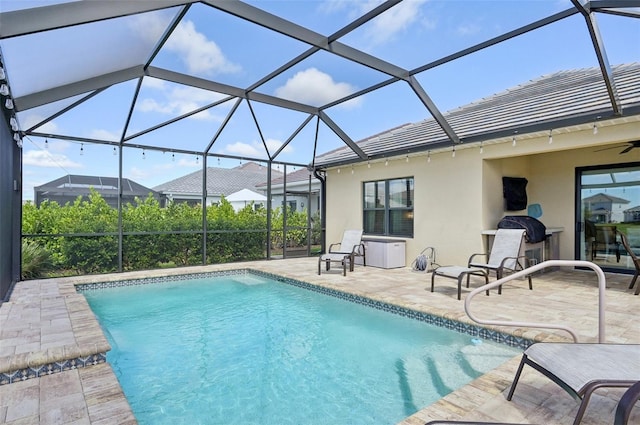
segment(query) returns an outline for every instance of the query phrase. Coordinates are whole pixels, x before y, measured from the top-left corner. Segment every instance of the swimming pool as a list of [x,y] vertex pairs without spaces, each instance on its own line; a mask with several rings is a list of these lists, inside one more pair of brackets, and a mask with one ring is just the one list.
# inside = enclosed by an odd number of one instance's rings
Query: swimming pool
[[[471,326],[461,324],[463,333],[424,323],[432,320],[448,327],[456,326],[443,319],[290,280],[284,284],[264,274],[242,272],[200,276],[186,280],[163,280],[152,285],[118,284],[122,286],[93,291],[89,285],[80,288],[97,316],[112,346],[107,356],[140,424],[258,424],[394,424],[518,354],[523,349],[499,344],[481,337],[496,335],[470,332]],[[333,297],[306,289],[329,292]]]

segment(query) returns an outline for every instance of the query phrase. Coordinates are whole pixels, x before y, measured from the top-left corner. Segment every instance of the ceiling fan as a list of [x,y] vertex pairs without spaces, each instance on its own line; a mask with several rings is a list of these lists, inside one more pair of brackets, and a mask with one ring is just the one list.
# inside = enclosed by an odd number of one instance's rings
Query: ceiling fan
[[619,154],[623,154],[627,153],[633,149],[636,148],[640,148],[640,140],[635,140],[637,141],[632,141],[624,143],[623,145],[615,146],[597,150],[594,152],[599,152],[601,151],[613,149],[617,149],[621,147],[626,146],[624,149],[619,152]]

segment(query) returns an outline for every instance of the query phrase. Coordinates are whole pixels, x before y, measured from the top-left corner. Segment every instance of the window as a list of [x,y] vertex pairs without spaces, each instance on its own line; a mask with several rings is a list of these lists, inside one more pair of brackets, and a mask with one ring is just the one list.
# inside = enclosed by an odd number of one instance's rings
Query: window
[[414,182],[413,176],[397,179],[363,182],[363,229],[365,234],[372,234],[379,235],[413,237],[413,204]]

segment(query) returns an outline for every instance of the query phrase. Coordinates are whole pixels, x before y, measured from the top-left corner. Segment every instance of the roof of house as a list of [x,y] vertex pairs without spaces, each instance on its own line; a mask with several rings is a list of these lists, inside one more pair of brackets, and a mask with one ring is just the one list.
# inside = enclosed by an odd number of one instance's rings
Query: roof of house
[[[309,170],[306,168],[301,168],[293,172],[286,174],[286,178],[287,184],[292,183],[299,182],[308,181],[309,175]],[[285,179],[284,174],[281,173],[281,175],[273,177],[271,181],[272,185],[279,185],[283,184]],[[261,188],[267,186],[266,181],[256,186]]]
[[[249,162],[231,169],[226,168],[212,167],[207,167],[207,192],[209,196],[214,196],[229,195],[244,189],[253,189],[261,183],[265,182],[267,178],[266,167],[260,164],[253,162]],[[154,187],[156,191],[167,194],[170,193],[174,195],[181,194],[198,194],[202,193],[202,169]],[[272,170],[272,176],[283,174],[276,170]]]
[[[610,99],[599,68],[587,68],[557,72],[543,76],[512,88],[447,112],[443,114],[464,144],[500,137],[511,137],[515,132],[524,133],[543,128],[544,123],[551,122],[559,123],[566,117],[566,125],[571,125],[576,116],[592,115],[594,120],[602,113],[601,117],[610,116]],[[422,121],[403,125],[361,140],[357,144],[369,157],[407,153],[452,146],[436,121],[432,118]],[[640,114],[640,63],[631,63],[612,67],[620,101],[628,113],[633,108]],[[316,160],[315,165],[361,161],[351,149],[346,146],[320,155]]]
[[585,202],[598,203],[607,202],[619,204],[627,204],[631,201],[603,193],[599,193],[583,199],[582,201]]
[[[41,193],[46,192],[55,193],[59,195],[78,195],[88,193],[90,187],[102,193],[118,193],[118,177],[91,176],[85,175],[74,175],[70,174],[35,187],[33,191]],[[122,182],[122,193],[126,196],[136,196],[145,197],[150,193],[155,191],[134,181],[123,177]]]

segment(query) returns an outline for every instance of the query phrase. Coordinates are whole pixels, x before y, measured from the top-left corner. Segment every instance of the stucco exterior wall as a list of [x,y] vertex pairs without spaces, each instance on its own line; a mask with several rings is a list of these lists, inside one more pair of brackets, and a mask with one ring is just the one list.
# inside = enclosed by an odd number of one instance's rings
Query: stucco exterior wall
[[603,127],[596,136],[590,130],[572,131],[560,131],[553,136],[553,143],[549,144],[547,135],[534,138],[522,138],[514,148],[509,140],[494,144],[485,144],[482,154],[477,146],[457,149],[454,158],[450,150],[432,154],[430,163],[425,153],[405,158],[391,158],[386,166],[384,161],[372,163],[369,168],[366,162],[352,166],[329,169],[327,175],[327,243],[340,241],[344,229],[362,228],[362,182],[367,181],[411,176],[415,178],[414,238],[405,238],[407,267],[425,246],[436,246],[439,264],[465,264],[470,254],[484,251],[482,230],[493,229],[504,215],[525,215],[527,211],[505,211],[502,190],[502,176],[523,177],[528,179],[527,192],[529,204],[537,203],[542,206],[543,216],[539,219],[548,227],[561,227],[565,229],[560,235],[560,259],[574,259],[575,215],[575,168],[579,167],[640,161],[640,148],[620,156],[617,149],[596,152],[603,142],[623,142],[637,139],[640,134],[640,122]]

